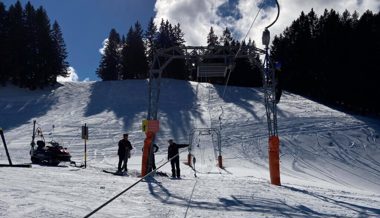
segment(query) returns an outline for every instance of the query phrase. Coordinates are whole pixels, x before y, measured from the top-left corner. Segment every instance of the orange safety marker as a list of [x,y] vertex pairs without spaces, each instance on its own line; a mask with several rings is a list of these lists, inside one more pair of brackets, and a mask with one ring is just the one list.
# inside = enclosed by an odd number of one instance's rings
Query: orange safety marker
[[218,164],[219,168],[223,168],[222,160],[222,156],[220,154],[218,157]]
[[188,164],[190,166],[192,166],[191,161],[192,157],[191,153],[188,153],[187,165]]
[[269,166],[270,174],[271,184],[280,186],[281,185],[280,178],[280,172],[279,153],[279,137],[277,136],[270,136],[269,141],[269,150],[268,148],[269,156]]
[[147,133],[146,131],[146,138],[144,141],[144,146],[143,150],[142,161],[141,175],[143,178],[146,174],[147,176],[149,157],[151,147],[155,134],[152,132],[148,131]]

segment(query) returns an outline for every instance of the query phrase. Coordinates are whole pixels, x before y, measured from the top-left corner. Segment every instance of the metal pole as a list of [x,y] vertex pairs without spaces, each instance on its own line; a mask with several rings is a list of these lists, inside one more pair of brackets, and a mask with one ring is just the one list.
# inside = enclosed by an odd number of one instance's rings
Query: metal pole
[[3,131],[0,127],[0,134],[5,148],[7,156],[9,163],[10,167],[11,166],[13,165],[8,151],[6,143],[3,132]]
[[85,155],[84,153],[85,159],[85,160],[84,163],[85,161],[84,168],[86,168],[87,156],[87,147],[86,143],[88,136],[87,127],[85,122],[85,133],[84,146],[85,151],[84,149],[84,151]]

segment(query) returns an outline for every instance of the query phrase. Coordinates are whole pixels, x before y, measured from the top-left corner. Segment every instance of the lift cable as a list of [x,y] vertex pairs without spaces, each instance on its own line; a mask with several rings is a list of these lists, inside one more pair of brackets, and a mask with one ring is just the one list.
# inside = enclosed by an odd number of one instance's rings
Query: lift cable
[[[261,10],[261,7],[256,14],[256,15],[249,28],[243,40],[244,41],[245,41],[255,22]],[[223,93],[222,98],[224,98],[225,93],[230,77],[230,76],[232,72],[230,71],[227,78]],[[242,47],[242,43],[241,43],[237,52],[234,58],[234,60],[235,60],[240,52]]]
[[157,171],[159,169],[170,162],[171,162],[171,160],[177,157],[182,153],[186,151],[185,150],[180,152],[179,153],[168,160],[160,166],[150,172],[128,187],[122,191],[118,194],[113,197],[103,204],[98,207],[94,210],[88,214],[83,217],[86,218],[87,218],[91,216],[110,203],[119,197],[132,188],[136,185],[144,180],[148,177],[154,175]]

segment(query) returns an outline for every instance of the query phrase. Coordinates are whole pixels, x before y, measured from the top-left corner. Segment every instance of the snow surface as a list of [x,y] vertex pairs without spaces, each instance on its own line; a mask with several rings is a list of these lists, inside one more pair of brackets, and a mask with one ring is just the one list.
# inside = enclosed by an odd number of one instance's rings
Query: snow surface
[[[187,158],[187,148],[181,149],[181,180],[174,180],[158,175],[138,184],[97,212],[92,217],[292,217],[380,217],[380,120],[349,115],[296,95],[285,92],[278,106],[278,125],[281,144],[281,187],[269,183],[267,131],[263,94],[259,89],[235,87],[229,87],[223,97],[223,86],[166,79],[162,81],[159,112],[160,128],[156,141],[160,148],[155,158],[158,166],[164,163],[167,157],[167,139],[172,138],[179,143],[193,142],[193,152],[196,157],[196,178],[193,170],[183,163]],[[91,82],[87,83],[64,83],[50,89],[30,91],[10,86],[0,88],[0,125],[3,129],[13,163],[30,163],[29,149],[31,140],[33,119],[41,127],[47,140],[53,139],[68,148],[77,164],[83,162],[84,142],[81,138],[81,126],[86,123],[89,127],[88,160],[86,170],[63,163],[56,167],[34,165],[30,168],[18,168],[0,167],[0,217],[83,217],[137,181],[141,166],[141,150],[145,136],[141,129],[141,121],[147,117],[147,80],[130,81]],[[103,168],[114,172],[117,167],[117,142],[126,131],[130,134],[130,139],[135,148],[128,165],[130,176],[116,176],[102,172]],[[217,135],[198,132],[190,139],[189,135],[193,128],[212,128],[221,129],[221,147],[224,169],[217,168],[217,158]],[[0,164],[7,164],[7,159],[4,147],[0,142]],[[164,165],[159,171],[170,174],[170,165]]]

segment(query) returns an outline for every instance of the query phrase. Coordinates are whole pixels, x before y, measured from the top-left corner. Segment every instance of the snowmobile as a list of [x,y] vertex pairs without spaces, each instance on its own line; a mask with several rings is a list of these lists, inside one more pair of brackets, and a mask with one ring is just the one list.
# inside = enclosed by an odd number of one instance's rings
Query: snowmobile
[[[35,127],[37,121],[33,121],[33,132],[31,146],[30,154],[31,156],[31,160],[33,164],[39,164],[44,165],[57,166],[61,162],[70,162],[71,156],[67,149],[59,145],[59,143],[53,140],[49,141],[47,146],[40,126],[36,129]],[[39,139],[35,142],[36,135]]]

